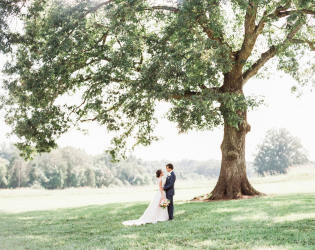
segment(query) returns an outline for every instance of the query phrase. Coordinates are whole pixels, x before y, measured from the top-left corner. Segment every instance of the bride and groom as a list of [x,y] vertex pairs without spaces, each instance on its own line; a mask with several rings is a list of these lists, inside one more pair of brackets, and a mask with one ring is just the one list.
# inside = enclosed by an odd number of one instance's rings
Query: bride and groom
[[[156,171],[156,176],[158,179],[158,185],[159,189],[155,196],[146,210],[142,216],[138,220],[134,220],[128,221],[123,222],[123,225],[143,225],[149,223],[156,223],[159,221],[165,221],[174,219],[173,215],[174,211],[173,201],[173,197],[175,193],[174,185],[176,180],[176,177],[173,171],[174,167],[170,163],[166,165],[166,170],[168,173],[164,186],[162,184],[162,177],[164,176],[164,172],[160,169]],[[166,210],[160,206],[160,202],[166,198],[170,201],[169,205]]]

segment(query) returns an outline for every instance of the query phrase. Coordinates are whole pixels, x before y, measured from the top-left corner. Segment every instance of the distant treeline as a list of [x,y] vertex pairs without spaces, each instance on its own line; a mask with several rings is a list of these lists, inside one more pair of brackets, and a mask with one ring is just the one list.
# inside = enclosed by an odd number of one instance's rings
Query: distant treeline
[[[48,189],[59,189],[73,187],[85,187],[83,186],[96,187],[131,186],[144,185],[149,185],[156,182],[155,171],[160,168],[165,169],[165,165],[170,162],[174,163],[175,171],[178,180],[194,180],[214,178],[218,178],[220,171],[220,161],[216,160],[201,161],[191,160],[185,160],[174,162],[167,160],[155,161],[143,161],[135,156],[131,156],[125,160],[118,163],[111,163],[111,157],[107,154],[103,154],[92,156],[87,154],[84,150],[70,147],[59,148],[48,153],[36,156],[34,160],[25,162],[19,155],[18,149],[12,144],[8,144],[2,143],[0,147],[0,188],[32,187],[37,188],[42,187]],[[253,172],[248,163],[249,175]]]

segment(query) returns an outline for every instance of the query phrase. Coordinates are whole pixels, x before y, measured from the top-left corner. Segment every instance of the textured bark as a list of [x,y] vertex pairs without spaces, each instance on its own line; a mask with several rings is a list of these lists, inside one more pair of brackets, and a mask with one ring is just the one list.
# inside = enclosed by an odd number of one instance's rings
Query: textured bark
[[[225,198],[232,199],[240,198],[243,195],[259,195],[260,193],[253,188],[249,182],[247,178],[246,170],[245,153],[245,141],[246,135],[250,130],[250,126],[245,119],[244,123],[239,130],[226,124],[224,128],[224,136],[223,141],[221,145],[222,156],[221,169],[219,179],[214,189],[211,193],[210,200],[223,199]],[[246,117],[246,113],[242,113]]]
[[[245,143],[246,135],[251,129],[250,125],[247,122],[247,111],[238,111],[238,115],[243,118],[243,123],[239,125],[239,130],[225,123],[224,130],[224,137],[221,146],[222,156],[221,169],[219,179],[214,189],[211,193],[210,200],[225,199],[234,199],[239,198],[243,195],[260,195],[261,193],[255,190],[248,181],[246,172],[245,149]],[[242,77],[236,77],[237,73],[233,72],[225,75],[225,83],[223,89],[243,94],[242,87]]]

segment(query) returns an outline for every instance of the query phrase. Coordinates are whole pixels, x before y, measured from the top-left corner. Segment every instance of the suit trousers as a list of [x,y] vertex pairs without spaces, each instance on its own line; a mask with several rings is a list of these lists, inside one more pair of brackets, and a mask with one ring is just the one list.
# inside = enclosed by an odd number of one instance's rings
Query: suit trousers
[[169,201],[170,199],[170,203],[167,209],[168,209],[169,219],[173,219],[174,218],[173,216],[174,210],[173,199],[173,195],[167,195],[166,193],[166,197]]

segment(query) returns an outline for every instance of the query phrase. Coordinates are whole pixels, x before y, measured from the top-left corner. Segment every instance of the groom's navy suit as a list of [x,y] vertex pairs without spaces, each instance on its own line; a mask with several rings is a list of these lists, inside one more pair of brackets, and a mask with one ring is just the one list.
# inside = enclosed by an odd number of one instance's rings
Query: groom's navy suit
[[173,196],[175,195],[175,191],[174,186],[176,179],[176,177],[173,171],[169,174],[171,175],[167,177],[166,180],[165,184],[163,188],[165,190],[166,194],[166,198],[171,201],[169,205],[168,208],[169,219],[173,219],[174,208],[173,203]]

